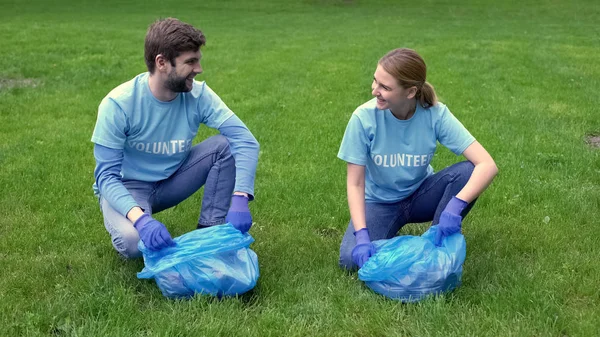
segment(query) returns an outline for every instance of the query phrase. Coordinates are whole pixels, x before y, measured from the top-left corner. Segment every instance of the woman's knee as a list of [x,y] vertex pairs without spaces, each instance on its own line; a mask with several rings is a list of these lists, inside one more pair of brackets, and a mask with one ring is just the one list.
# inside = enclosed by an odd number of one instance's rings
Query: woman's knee
[[354,264],[352,260],[351,253],[353,248],[355,244],[354,234],[354,229],[353,222],[350,220],[340,244],[339,254],[339,264],[340,268],[348,270],[354,269]]
[[454,169],[456,176],[457,174],[456,179],[462,181],[465,185],[469,178],[470,178],[475,166],[472,162],[468,161],[464,161],[454,165]]
[[470,176],[474,169],[475,165],[471,162],[467,160],[456,164],[459,166],[459,172],[460,172],[469,176]]
[[351,256],[351,252],[340,251],[340,255],[339,260],[339,267],[345,270],[352,270],[356,268],[356,266],[352,260]]
[[356,269],[356,265],[354,263],[352,259],[352,255],[353,243],[349,242],[348,238],[344,238],[340,247],[339,265],[341,269],[350,270]]

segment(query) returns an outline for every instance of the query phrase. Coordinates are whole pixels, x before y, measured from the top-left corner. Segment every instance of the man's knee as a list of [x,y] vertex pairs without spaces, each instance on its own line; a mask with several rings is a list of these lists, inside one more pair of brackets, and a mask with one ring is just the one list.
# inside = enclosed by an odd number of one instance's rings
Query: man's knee
[[210,137],[211,142],[212,142],[214,147],[221,153],[226,154],[230,154],[230,146],[229,142],[225,136],[221,135],[217,135]]
[[142,253],[138,250],[138,243],[140,239],[137,231],[132,226],[131,229],[122,232],[117,236],[112,236],[112,244],[119,254],[125,258],[130,259],[142,257]]

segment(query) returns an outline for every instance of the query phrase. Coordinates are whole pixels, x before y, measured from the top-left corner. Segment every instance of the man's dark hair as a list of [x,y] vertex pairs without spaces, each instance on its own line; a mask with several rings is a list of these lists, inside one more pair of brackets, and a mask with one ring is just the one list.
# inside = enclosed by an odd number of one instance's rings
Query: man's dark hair
[[155,21],[149,28],[145,38],[145,61],[149,72],[154,73],[156,67],[155,60],[157,55],[162,54],[175,67],[175,58],[184,52],[191,51],[198,51],[202,45],[205,45],[206,39],[202,32],[191,25],[174,18],[168,18]]

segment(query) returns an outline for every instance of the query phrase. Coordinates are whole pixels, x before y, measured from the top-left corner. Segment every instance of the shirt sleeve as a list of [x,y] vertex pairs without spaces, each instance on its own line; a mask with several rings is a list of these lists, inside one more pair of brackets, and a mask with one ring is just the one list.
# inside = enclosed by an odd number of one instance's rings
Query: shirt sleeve
[[120,174],[123,157],[123,150],[109,148],[95,143],[94,150],[94,155],[96,162],[96,166],[94,172],[95,179],[100,195],[109,202],[110,205],[121,214],[126,217],[127,213],[134,207],[138,206],[137,203],[122,183]]
[[236,115],[233,115],[222,123],[218,129],[220,133],[228,139],[230,149],[235,160],[236,170],[236,174],[235,191],[244,192],[249,194],[250,200],[254,200],[254,183],[259,151],[259,143],[246,126]]
[[466,149],[470,145],[476,140],[457,118],[450,112],[448,108],[444,106],[440,119],[436,125],[437,140],[443,145],[457,155],[462,154]]
[[95,128],[91,139],[94,143],[115,149],[123,149],[126,140],[126,136],[128,129],[128,124],[125,114],[119,106],[114,101],[109,98],[104,98],[101,103],[98,110],[98,115]]
[[369,153],[369,146],[370,142],[366,132],[359,118],[354,113],[348,123],[337,157],[349,163],[364,166],[366,166]]
[[200,117],[200,122],[212,128],[218,129],[220,126],[234,114],[213,90],[204,83],[204,89],[198,101],[198,109]]

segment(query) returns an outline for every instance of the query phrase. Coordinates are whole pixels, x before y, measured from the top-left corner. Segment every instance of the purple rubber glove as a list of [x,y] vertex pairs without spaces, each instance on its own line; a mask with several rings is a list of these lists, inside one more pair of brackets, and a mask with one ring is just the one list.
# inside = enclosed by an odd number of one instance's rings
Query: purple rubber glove
[[249,199],[242,195],[233,195],[231,201],[231,205],[226,217],[226,221],[230,223],[237,229],[243,233],[247,233],[252,225],[252,217],[249,209],[248,204]]
[[459,232],[461,231],[461,220],[462,222],[461,212],[467,207],[468,203],[454,196],[449,202],[440,216],[438,227],[438,231],[436,235],[435,245],[439,247],[441,245],[443,238]]
[[375,250],[370,240],[369,234],[367,228],[364,228],[354,232],[356,244],[351,253],[353,261],[360,269],[368,259],[375,254]]
[[138,232],[141,239],[145,246],[151,250],[159,250],[166,247],[175,245],[170,234],[164,224],[154,219],[148,214],[144,214],[134,222],[134,226]]

